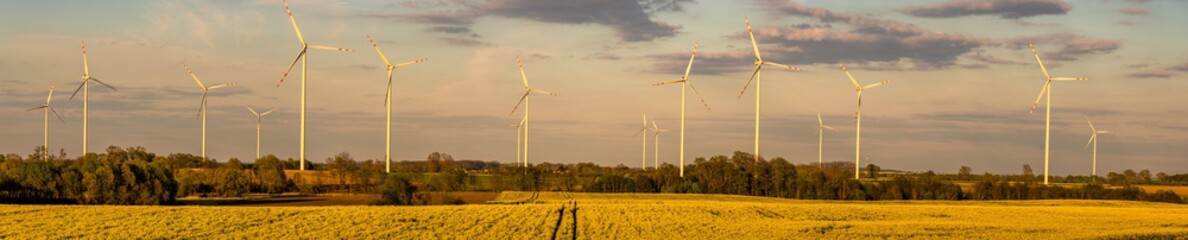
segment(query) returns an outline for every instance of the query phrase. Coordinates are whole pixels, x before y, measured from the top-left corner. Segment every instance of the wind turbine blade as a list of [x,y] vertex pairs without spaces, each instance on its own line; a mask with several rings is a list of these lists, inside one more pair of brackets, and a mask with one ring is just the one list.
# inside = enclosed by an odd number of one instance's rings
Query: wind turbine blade
[[401,63],[394,65],[395,68],[399,68],[414,64],[418,63],[425,62],[429,59],[425,58],[420,58],[422,59],[417,59],[415,60],[402,63]]
[[1096,139],[1097,135],[1095,132],[1089,139],[1084,148],[1087,149]]
[[741,98],[745,93],[745,92],[748,88],[750,83],[754,81],[755,78],[758,74],[762,66],[763,65],[757,65],[753,73],[750,77],[748,81],[744,86],[740,92],[738,99],[742,99]]
[[388,81],[387,82],[387,87],[385,91],[385,96],[384,103],[386,104],[390,102],[391,94],[391,90],[393,82],[392,79],[393,74],[392,69],[388,69],[387,72]]
[[891,80],[886,80],[876,83],[867,85],[862,87],[864,90],[867,89],[883,85],[891,82]]
[[95,81],[100,84],[113,90],[114,90],[118,91],[119,90],[110,85],[105,83],[98,79],[92,77],[92,78],[89,79]]
[[657,82],[652,84],[652,86],[659,86],[676,83],[681,83],[685,81],[686,80],[673,80],[671,81]]
[[1085,118],[1088,124],[1091,129],[1091,132],[1097,132],[1097,131],[1091,121],[1086,115]]
[[1044,95],[1049,89],[1051,84],[1051,81],[1047,81],[1041,90],[1041,91],[1034,102],[1029,112],[1029,114],[1034,112],[1038,105],[1038,104]]
[[237,83],[233,82],[229,82],[222,84],[214,85],[208,88],[208,90],[211,90],[226,87],[233,86]]
[[756,57],[756,60],[757,64],[762,63],[763,61],[760,54],[760,51],[758,50],[757,43],[753,35],[753,31],[750,24],[749,19],[748,17],[744,17],[744,18],[746,22],[747,32],[750,38],[753,48],[754,53]]
[[639,136],[639,134],[644,132],[648,130],[648,128],[646,127],[642,127],[644,128],[641,128],[638,132],[633,135],[633,137],[635,136]]
[[27,109],[26,111],[31,111],[45,108],[49,107],[47,105],[44,105],[40,106]]
[[55,85],[51,84],[51,88],[49,89],[49,93],[48,93],[45,105],[48,106],[51,102],[54,90],[54,86]]
[[856,88],[861,88],[861,86],[858,82],[848,71],[844,64],[839,63],[839,66],[841,69],[852,82]]
[[531,92],[532,91],[525,91],[524,95],[522,97],[509,113],[509,116],[515,112],[518,108],[525,100]]
[[301,33],[293,15],[289,6],[287,2],[287,0],[282,0],[283,5],[291,21],[299,41],[303,46],[306,45],[306,44]]
[[184,67],[187,72],[192,78],[200,87],[200,88],[205,89],[207,88],[194,73],[190,67],[187,66],[189,65],[183,64]]
[[661,130],[658,126],[654,120],[652,122],[651,120],[653,127],[654,131],[658,131],[657,132]]
[[684,80],[688,80],[695,57],[699,46],[699,42],[695,42],[695,44],[692,50],[691,56],[685,72],[682,79]]
[[356,50],[348,48],[335,47],[319,45],[308,45],[308,48],[324,50],[338,51],[343,52],[353,52]]
[[531,89],[532,91],[533,92],[541,94],[543,94],[551,96],[558,96],[560,95],[552,92],[551,92],[543,90],[537,89]]
[[706,102],[694,86],[691,81],[686,81],[686,82],[690,88],[691,89],[693,90],[695,94],[701,102],[704,107],[708,110],[709,108],[708,104]]
[[1045,79],[1050,80],[1051,80],[1051,76],[1050,75],[1037,52],[1032,43],[1029,43],[1028,45],[1036,59],[1042,71],[1045,76]]
[[1096,131],[1097,134],[1109,134],[1113,132],[1110,131],[1103,130],[1101,131]]
[[65,124],[64,119],[57,113],[55,109],[49,106],[46,106],[60,121],[61,122],[64,124]]
[[72,100],[75,96],[85,85],[87,80],[84,79],[83,83],[80,84],[78,88],[74,92],[69,99]]
[[392,65],[385,55],[378,47],[378,46],[370,34],[367,34],[367,37],[371,45],[377,52],[387,67]]
[[834,127],[826,125],[822,125],[822,128],[827,129],[833,131],[837,130]]
[[304,57],[307,51],[305,47],[303,47],[299,53],[291,63],[290,65],[283,74],[281,79],[277,82],[277,87],[281,86],[280,85],[285,79],[289,74],[293,68],[294,68],[296,63],[303,57]]
[[252,108],[245,105],[244,107],[248,110],[254,115],[258,117],[261,115],[258,113],[253,109]]
[[523,85],[524,83],[525,88],[529,88],[529,86],[525,71],[523,66],[522,60],[520,56],[517,56],[517,64],[522,77]]
[[1052,80],[1055,81],[1084,81],[1089,79],[1085,77],[1084,77],[1053,77]]
[[784,68],[794,71],[798,71],[802,70],[798,67],[790,65],[786,65],[777,63],[764,61],[763,64],[765,64],[772,65],[777,67]]
[[824,126],[822,118],[820,113],[817,113],[818,123],[819,123],[819,127],[822,126]]
[[84,77],[89,77],[89,66],[87,58],[87,52],[86,48],[85,43],[80,41],[81,52],[82,54],[84,66]]
[[261,117],[269,114],[274,112],[277,109],[275,108],[271,108],[273,109],[269,109],[269,110],[264,112],[260,114]]
[[201,117],[202,114],[204,114],[203,112],[203,108],[206,104],[207,97],[207,93],[205,90],[202,95],[201,101],[197,113],[196,118]]

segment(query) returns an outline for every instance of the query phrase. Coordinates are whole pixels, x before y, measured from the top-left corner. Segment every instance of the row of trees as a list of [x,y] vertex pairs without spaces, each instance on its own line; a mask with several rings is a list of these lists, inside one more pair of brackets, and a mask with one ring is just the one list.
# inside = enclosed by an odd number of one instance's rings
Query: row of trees
[[105,153],[91,153],[74,160],[25,160],[14,154],[5,155],[0,162],[0,200],[12,202],[53,202],[99,204],[135,204],[152,205],[170,203],[175,199],[178,186],[170,166],[147,159],[143,148],[135,148],[121,149],[113,146]]

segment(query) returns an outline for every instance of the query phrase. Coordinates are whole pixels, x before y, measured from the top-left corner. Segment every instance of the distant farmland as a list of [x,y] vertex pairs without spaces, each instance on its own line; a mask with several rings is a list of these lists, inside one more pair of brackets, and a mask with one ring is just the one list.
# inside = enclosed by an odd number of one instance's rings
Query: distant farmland
[[[114,238],[207,238],[212,237],[281,239],[304,238],[437,238],[444,235],[461,238],[525,239],[570,238],[576,233],[579,239],[688,239],[711,238],[748,239],[819,238],[864,239],[897,238],[963,239],[1027,239],[1188,237],[1188,207],[1172,204],[1118,201],[1060,200],[1018,201],[817,201],[722,195],[672,194],[642,194],[542,193],[538,196],[524,192],[505,192],[495,202],[530,202],[523,204],[487,204],[452,206],[235,207],[157,206],[1,205],[0,211],[0,238],[58,238],[81,237]],[[576,219],[569,203],[570,199],[577,201]]]

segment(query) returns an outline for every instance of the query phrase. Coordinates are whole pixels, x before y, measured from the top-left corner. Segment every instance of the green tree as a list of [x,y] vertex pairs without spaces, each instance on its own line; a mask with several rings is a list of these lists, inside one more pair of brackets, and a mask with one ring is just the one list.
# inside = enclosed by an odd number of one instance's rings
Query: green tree
[[406,178],[395,174],[388,174],[383,185],[381,187],[381,197],[380,204],[395,205],[412,205],[417,188]]
[[259,187],[265,192],[272,194],[284,192],[287,186],[287,178],[285,173],[283,164],[276,156],[269,154],[256,160],[254,164],[256,177],[259,179]]

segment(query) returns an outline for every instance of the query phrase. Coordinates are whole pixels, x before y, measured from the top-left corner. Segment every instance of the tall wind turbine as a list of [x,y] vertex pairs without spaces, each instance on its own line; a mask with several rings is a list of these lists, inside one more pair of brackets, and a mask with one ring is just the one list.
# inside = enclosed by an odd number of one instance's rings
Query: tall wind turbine
[[1096,178],[1097,147],[1098,137],[1097,139],[1098,134],[1108,134],[1112,132],[1108,131],[1102,130],[1097,130],[1087,116],[1085,118],[1089,125],[1091,132],[1091,136],[1086,144],[1085,148],[1088,148],[1090,143],[1093,145],[1093,153],[1092,176]]
[[693,62],[694,61],[699,43],[695,43],[684,75],[679,79],[670,81],[654,83],[653,86],[658,86],[677,83],[682,83],[681,100],[681,110],[680,133],[679,160],[680,158],[680,176],[683,178],[685,163],[684,151],[685,135],[686,101],[685,102],[686,89],[692,89],[698,97],[702,104],[708,110],[709,106],[689,80],[689,76]]
[[517,124],[509,124],[509,127],[515,128],[517,132],[517,138],[516,143],[517,141],[516,152],[516,166],[521,166],[521,156],[522,136],[524,132],[521,130],[525,123],[526,118],[521,118],[521,121]]
[[44,149],[44,157],[49,157],[50,151],[48,145],[48,123],[49,115],[51,112],[64,124],[65,122],[51,105],[51,102],[54,90],[54,84],[52,83],[45,103],[40,106],[27,109],[27,111],[31,111],[39,109],[44,109],[44,141],[43,145]]
[[818,158],[819,168],[823,166],[823,130],[827,129],[834,130],[834,128],[828,125],[824,125],[820,113],[817,114],[818,120],[818,125],[816,134],[819,139],[819,151]]
[[1051,86],[1053,81],[1081,81],[1088,80],[1088,78],[1080,77],[1052,77],[1048,72],[1036,50],[1030,42],[1029,47],[1033,53],[1045,77],[1045,83],[1033,105],[1029,113],[1033,113],[1041,99],[1047,98],[1046,109],[1045,140],[1044,169],[1044,184],[1047,185],[1049,177],[1049,164],[1050,142],[1050,131],[1051,97]]
[[521,104],[524,105],[525,113],[523,123],[523,160],[523,166],[528,168],[529,144],[529,95],[533,93],[542,94],[549,96],[558,96],[558,94],[543,90],[530,87],[524,70],[522,61],[520,57],[517,57],[517,62],[524,86],[524,94],[515,107],[509,113],[509,115],[513,114]]
[[202,90],[202,96],[197,115],[202,118],[201,151],[201,155],[203,159],[206,159],[206,120],[208,115],[206,110],[207,102],[207,96],[209,91],[215,89],[232,86],[236,83],[230,82],[206,87],[187,65],[183,65],[187,72],[189,74]]
[[668,132],[668,129],[659,128],[655,121],[653,119],[652,123],[652,127],[654,143],[654,163],[653,168],[658,170],[659,164],[658,166],[659,152],[659,136],[661,132]]
[[383,61],[386,67],[388,83],[386,89],[385,102],[386,116],[385,147],[385,152],[386,172],[391,172],[391,106],[392,84],[392,79],[393,71],[398,68],[426,61],[429,59],[422,58],[394,65],[389,61],[385,54],[381,51],[373,38],[369,34],[367,37],[372,46],[377,52]]
[[859,84],[857,80],[850,74],[844,64],[839,64],[841,69],[854,84],[857,94],[856,128],[855,174],[855,179],[860,179],[860,140],[861,118],[861,111],[862,95],[863,91],[872,88],[892,82],[889,80],[885,80],[864,86]]
[[257,118],[256,125],[256,159],[259,159],[261,157],[260,144],[261,135],[260,134],[262,117],[263,117],[275,111],[276,107],[262,113],[259,113],[250,107],[245,105],[244,107],[249,111]]
[[83,98],[84,105],[83,112],[83,142],[82,146],[83,150],[81,154],[84,156],[88,153],[87,149],[88,143],[88,131],[89,87],[89,83],[93,81],[98,83],[113,90],[117,90],[117,89],[97,79],[90,76],[86,52],[85,42],[80,43],[83,57],[84,72],[80,79],[84,80],[72,95],[70,99],[72,99],[81,89],[84,95]]
[[761,57],[756,41],[753,35],[753,31],[750,25],[749,18],[745,18],[746,22],[747,32],[750,38],[755,56],[755,69],[753,73],[746,84],[742,89],[738,97],[740,99],[745,93],[751,82],[754,81],[756,86],[755,123],[755,141],[754,148],[755,160],[758,161],[760,157],[760,117],[761,75],[760,70],[764,64],[796,71],[800,70],[798,67],[792,66],[772,62],[764,61]]
[[641,136],[641,170],[646,170],[646,143],[647,135],[646,131],[650,130],[647,124],[647,119],[646,114],[643,114],[642,126],[638,132],[633,136]]
[[307,68],[307,63],[308,57],[306,52],[310,49],[316,49],[337,51],[344,52],[353,52],[353,49],[308,44],[304,39],[286,0],[282,0],[285,9],[293,25],[296,35],[301,47],[299,52],[293,61],[284,73],[282,77],[278,82],[277,87],[283,82],[289,73],[299,60],[301,61],[301,80],[300,123],[299,151],[300,165],[300,170],[305,171],[305,145],[306,111],[306,90]]

